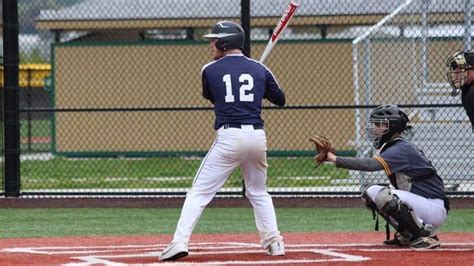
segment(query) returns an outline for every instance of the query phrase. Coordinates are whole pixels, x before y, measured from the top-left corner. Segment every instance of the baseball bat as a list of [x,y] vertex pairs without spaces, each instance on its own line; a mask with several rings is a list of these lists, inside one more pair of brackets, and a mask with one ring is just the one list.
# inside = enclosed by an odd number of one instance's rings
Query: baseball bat
[[300,5],[299,4],[294,2],[290,2],[274,30],[270,39],[269,40],[265,49],[259,60],[259,62],[263,63],[281,36],[284,30],[293,16],[296,10]]

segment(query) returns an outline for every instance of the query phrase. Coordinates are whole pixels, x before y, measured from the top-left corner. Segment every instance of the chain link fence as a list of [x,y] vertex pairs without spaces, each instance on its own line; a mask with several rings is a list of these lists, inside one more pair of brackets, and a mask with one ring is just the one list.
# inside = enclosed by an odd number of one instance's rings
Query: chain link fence
[[[277,0],[236,1],[232,0],[176,0],[162,1],[140,0],[19,0],[20,98],[21,195],[132,195],[136,196],[183,195],[189,188],[203,158],[214,140],[212,106],[201,95],[201,67],[212,59],[209,44],[202,37],[219,20],[241,21],[247,15],[250,19],[250,56],[258,59],[289,1]],[[374,152],[365,132],[366,119],[372,107],[384,103],[397,104],[410,115],[413,127],[408,136],[427,154],[443,178],[451,196],[471,195],[474,190],[474,160],[471,126],[457,96],[452,98],[445,76],[445,59],[457,50],[470,49],[471,36],[471,5],[469,0],[442,0],[385,1],[382,6],[378,0],[304,0],[290,24],[266,61],[286,93],[287,107],[277,108],[266,101],[263,113],[268,141],[268,187],[272,194],[297,196],[318,195],[358,195],[362,185],[369,183],[389,183],[383,172],[369,174],[338,169],[327,163],[315,169],[313,162],[314,151],[308,139],[314,133],[330,137],[342,156],[371,157]],[[220,191],[221,195],[242,195],[242,178],[238,168]],[[250,13],[242,12],[242,8],[248,1]]]

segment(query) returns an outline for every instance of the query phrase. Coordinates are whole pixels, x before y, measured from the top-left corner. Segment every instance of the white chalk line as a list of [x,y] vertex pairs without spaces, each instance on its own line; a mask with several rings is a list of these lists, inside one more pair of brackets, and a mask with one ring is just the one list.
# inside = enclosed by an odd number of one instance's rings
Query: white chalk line
[[[0,249],[0,252],[10,252],[44,254],[52,255],[57,254],[61,254],[75,252],[82,253],[81,249],[88,252],[94,251],[100,253],[105,251],[114,252],[131,249],[138,250],[142,250],[153,249],[153,250],[165,248],[168,244],[150,244],[146,245],[119,245],[115,246],[107,245],[85,246],[56,246],[34,247],[21,247]],[[368,247],[373,247],[376,249],[358,249],[365,251],[391,251],[408,250],[405,248],[398,249],[396,248],[386,248],[377,243],[350,243],[330,244],[326,243],[322,244],[312,243],[305,243],[303,244],[285,244],[285,248],[311,248],[315,247],[334,248]],[[197,243],[189,243],[189,248],[209,249],[213,250],[218,249],[233,249],[243,247],[260,248],[261,246],[255,243],[233,242],[201,242]],[[448,243],[442,243],[442,247],[449,246],[474,246],[474,243],[458,242],[450,242]],[[55,250],[53,251],[46,251],[48,250]],[[101,249],[105,249],[102,252]]]
[[[69,254],[73,260],[77,260],[80,262],[71,262],[64,265],[73,266],[98,264],[105,265],[128,265],[113,260],[122,259],[153,257],[157,259],[161,253],[156,250],[161,250],[167,246],[166,244],[151,244],[149,245],[119,245],[115,246],[107,245],[85,246],[54,246],[32,247],[17,247],[0,249],[0,252],[39,254],[52,256]],[[308,243],[303,244],[285,244],[287,254],[305,252],[323,255],[331,257],[327,259],[307,259],[289,260],[282,257],[279,260],[274,257],[270,260],[266,260],[258,261],[259,264],[279,264],[288,263],[292,264],[311,263],[344,262],[358,262],[370,260],[370,257],[346,254],[342,252],[353,251],[376,252],[406,252],[412,250],[405,248],[385,248],[379,244],[369,243],[316,244]],[[264,254],[264,252],[259,244],[240,242],[203,242],[201,243],[190,243],[189,246],[191,256],[249,254]],[[437,252],[450,251],[455,252],[474,251],[474,243],[443,243],[441,248],[430,250],[421,250],[424,252]],[[247,261],[239,260],[227,261],[223,260],[221,261],[208,261],[204,263],[173,262],[173,265],[182,265],[186,264],[199,265],[220,264],[218,265],[237,264],[244,265],[255,264],[255,261]],[[463,248],[454,248],[454,246],[463,246]],[[78,256],[76,255],[89,254],[86,256]],[[118,252],[122,254],[110,254]],[[161,262],[160,265],[166,265]],[[146,265],[154,265],[154,263]]]
[[[294,260],[281,258],[281,259],[251,261],[253,260],[246,261],[240,260],[230,260],[208,261],[201,263],[177,262],[173,262],[173,265],[230,265],[228,264],[237,265],[235,264],[244,265],[255,265],[257,262],[259,265],[266,264],[295,264],[299,263],[301,264],[316,263],[339,262],[360,262],[370,260],[370,258],[356,255],[352,255],[323,249],[302,249],[300,250],[293,250],[290,252],[308,252],[334,257],[327,259],[302,259]],[[105,256],[96,257],[92,256],[78,257],[71,258],[82,261],[78,263],[68,263],[63,265],[72,266],[79,266],[96,264],[111,265],[127,265],[123,263],[119,263],[106,259],[129,258],[134,258],[138,256],[115,255]],[[256,253],[254,254],[262,254],[262,251],[252,250],[241,250],[239,251],[235,251],[193,252],[192,256],[215,255],[244,254]],[[144,256],[142,254],[134,254],[137,255],[142,255],[141,257],[154,257],[158,259],[160,253],[150,253]],[[145,264],[148,265],[154,265],[158,263]]]

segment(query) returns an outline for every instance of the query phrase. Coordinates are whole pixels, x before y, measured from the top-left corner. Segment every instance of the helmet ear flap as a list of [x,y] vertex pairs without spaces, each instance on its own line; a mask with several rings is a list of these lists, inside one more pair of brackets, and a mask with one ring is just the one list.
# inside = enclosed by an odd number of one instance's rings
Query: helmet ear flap
[[216,48],[220,51],[225,51],[225,47],[222,39],[217,39],[215,43]]
[[402,111],[400,109],[399,113],[400,117],[400,128],[401,126],[400,130],[402,131],[406,129],[407,125],[410,121],[408,115]]

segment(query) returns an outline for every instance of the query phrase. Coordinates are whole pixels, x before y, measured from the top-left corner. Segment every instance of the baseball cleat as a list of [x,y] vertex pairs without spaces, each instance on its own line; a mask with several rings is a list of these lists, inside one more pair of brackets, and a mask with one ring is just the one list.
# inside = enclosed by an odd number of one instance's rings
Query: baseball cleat
[[421,237],[414,240],[411,244],[411,248],[414,249],[432,249],[440,247],[440,245],[441,245],[438,237],[436,236],[432,236],[434,237]]
[[267,248],[267,254],[271,256],[281,256],[285,255],[285,251],[284,242],[282,241],[273,241]]
[[187,243],[172,242],[162,253],[159,258],[160,261],[172,261],[177,260],[188,255],[189,254],[188,250]]
[[410,246],[411,244],[410,239],[405,238],[405,237],[398,232],[394,234],[394,238],[392,239],[383,241],[383,244],[389,246],[398,246],[403,247]]

